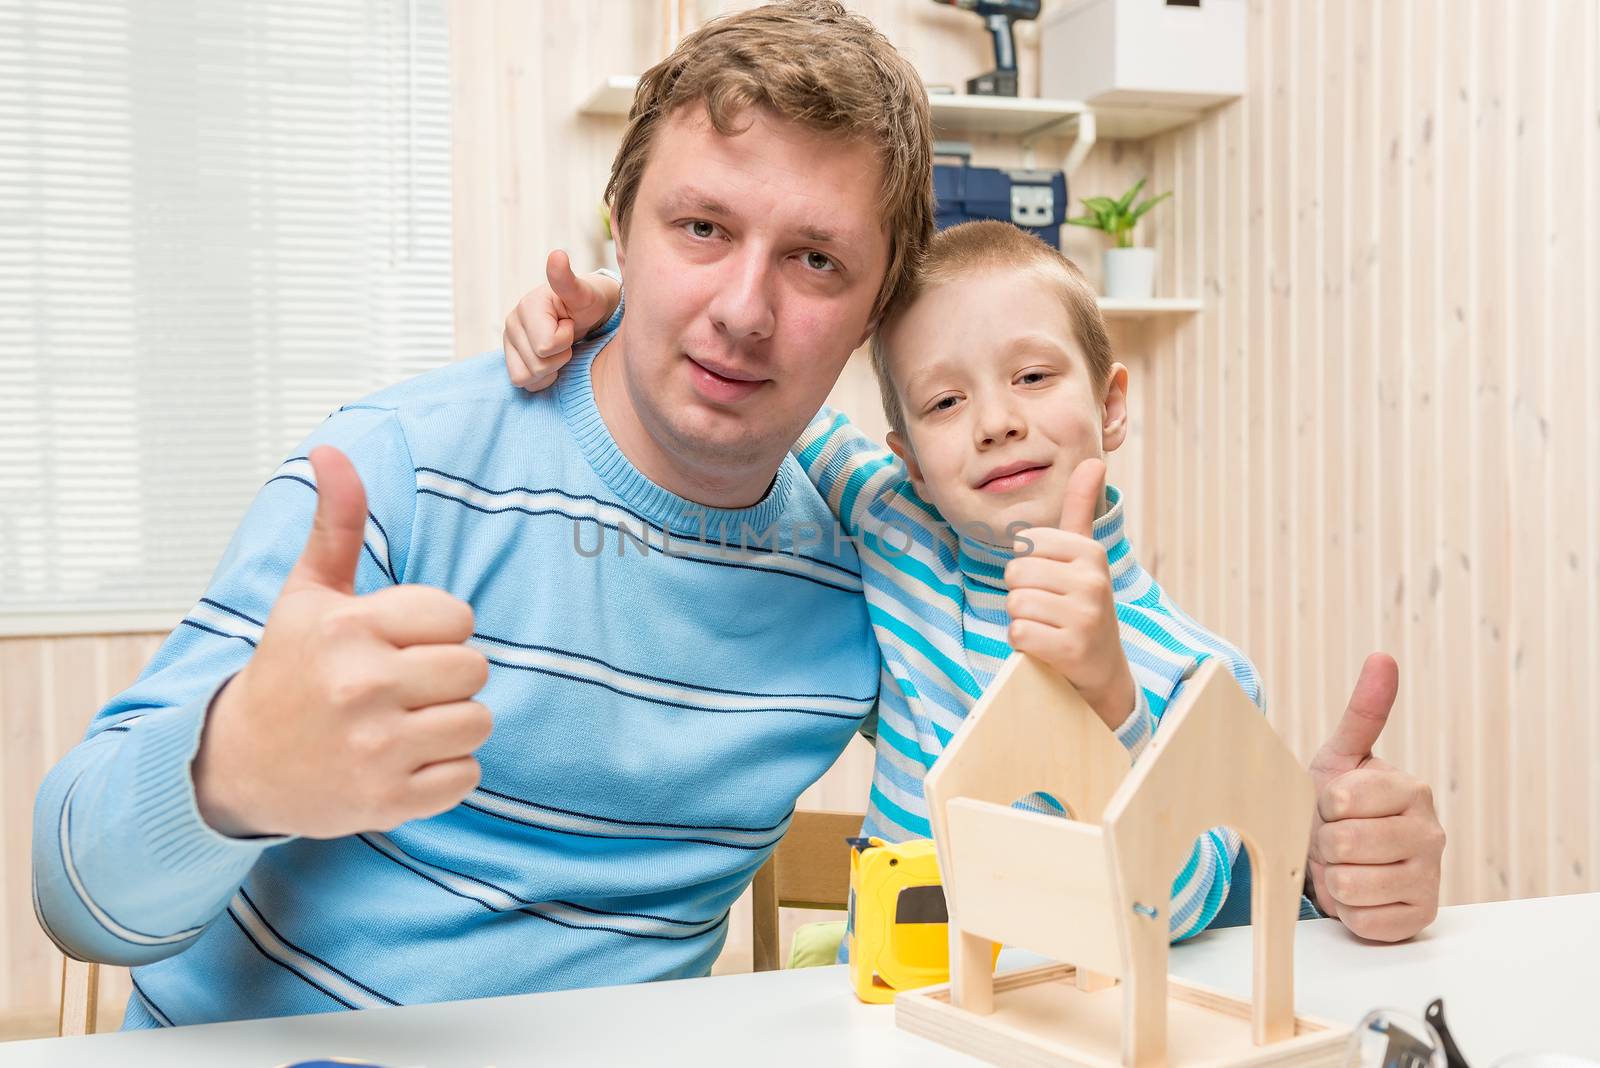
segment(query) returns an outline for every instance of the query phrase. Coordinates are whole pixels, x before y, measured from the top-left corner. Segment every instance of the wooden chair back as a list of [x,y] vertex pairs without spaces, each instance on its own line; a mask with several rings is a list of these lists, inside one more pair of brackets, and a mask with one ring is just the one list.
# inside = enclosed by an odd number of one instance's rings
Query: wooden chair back
[[845,839],[859,835],[864,817],[861,813],[797,810],[787,832],[765,865],[759,870],[753,883],[752,920],[755,971],[777,970],[783,966],[779,956],[779,909],[784,907],[843,910],[848,908],[851,848]]
[[95,1033],[98,1003],[100,965],[76,960],[63,956],[60,1008],[58,1018],[58,1036],[78,1036]]

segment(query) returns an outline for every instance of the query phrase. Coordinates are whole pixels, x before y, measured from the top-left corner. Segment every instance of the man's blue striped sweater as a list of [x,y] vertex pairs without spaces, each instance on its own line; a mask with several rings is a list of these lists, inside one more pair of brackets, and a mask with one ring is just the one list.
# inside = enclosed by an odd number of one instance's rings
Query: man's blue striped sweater
[[[705,975],[725,940],[728,910],[786,829],[798,795],[825,772],[874,707],[880,664],[851,543],[833,538],[830,510],[790,455],[763,501],[744,511],[707,510],[652,484],[621,454],[594,405],[589,371],[608,334],[582,344],[557,388],[532,397],[507,382],[498,353],[442,368],[338,411],[262,487],[203,596],[133,686],[97,714],[85,739],[49,775],[35,807],[35,910],[57,944],[77,957],[137,964],[126,1026],[138,1028]],[[391,830],[331,840],[231,840],[211,831],[198,815],[189,768],[210,699],[248,659],[283,580],[302,548],[316,499],[306,452],[319,443],[341,447],[362,474],[371,513],[358,593],[400,582],[434,585],[470,602],[492,675],[478,698],[494,712],[495,734],[480,751],[482,785],[452,811]]]

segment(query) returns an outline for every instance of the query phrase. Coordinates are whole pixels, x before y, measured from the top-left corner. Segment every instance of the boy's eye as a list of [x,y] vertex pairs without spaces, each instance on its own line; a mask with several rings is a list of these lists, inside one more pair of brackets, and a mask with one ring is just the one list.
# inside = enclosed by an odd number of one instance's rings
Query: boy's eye
[[1049,377],[1048,373],[1043,371],[1030,371],[1022,374],[1019,378],[1019,382],[1026,385],[1039,384]]
[[935,412],[948,410],[958,403],[958,398],[953,395],[948,395],[940,398],[931,405],[929,410]]
[[818,271],[831,271],[835,269],[833,261],[826,255],[816,251],[810,251],[805,254],[807,266]]
[[696,237],[705,239],[714,236],[716,231],[715,225],[707,221],[701,220],[696,220],[689,223],[688,226],[692,234]]

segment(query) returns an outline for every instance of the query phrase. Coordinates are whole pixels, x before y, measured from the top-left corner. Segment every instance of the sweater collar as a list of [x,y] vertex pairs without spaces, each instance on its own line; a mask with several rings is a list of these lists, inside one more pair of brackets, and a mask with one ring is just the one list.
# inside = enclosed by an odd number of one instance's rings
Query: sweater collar
[[743,536],[764,536],[783,514],[789,499],[796,464],[787,453],[763,499],[747,509],[715,508],[686,499],[652,482],[623,454],[600,413],[593,394],[592,369],[594,359],[616,334],[612,333],[575,344],[573,357],[563,370],[555,387],[564,419],[589,464],[623,504],[651,522],[682,536],[728,544]]

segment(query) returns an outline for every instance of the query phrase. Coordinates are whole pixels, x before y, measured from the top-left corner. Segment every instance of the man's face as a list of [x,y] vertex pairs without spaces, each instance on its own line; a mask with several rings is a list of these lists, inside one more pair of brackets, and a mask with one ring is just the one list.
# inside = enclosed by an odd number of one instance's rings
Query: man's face
[[731,138],[717,133],[699,104],[681,109],[659,128],[619,245],[628,302],[622,344],[627,392],[647,438],[643,446],[660,451],[666,467],[712,484],[771,477],[805,423],[821,406],[850,354],[871,331],[869,318],[887,268],[890,244],[877,203],[883,178],[876,154],[863,143],[811,131],[756,109],[745,114],[749,127]]
[[906,437],[891,433],[890,444],[906,461],[918,492],[937,507],[946,520],[984,540],[1007,546],[1010,527],[1058,525],[1069,476],[1080,461],[1117,449],[1126,434],[1127,369],[1115,364],[1104,392],[1097,389],[1059,291],[1035,268],[996,268],[963,275],[924,292],[886,328],[889,367],[905,415]]

